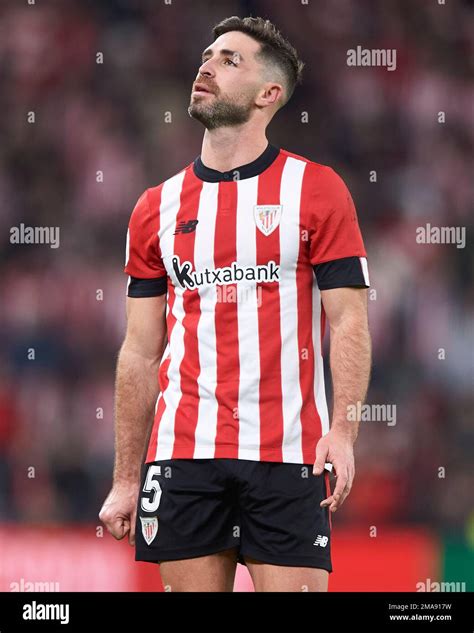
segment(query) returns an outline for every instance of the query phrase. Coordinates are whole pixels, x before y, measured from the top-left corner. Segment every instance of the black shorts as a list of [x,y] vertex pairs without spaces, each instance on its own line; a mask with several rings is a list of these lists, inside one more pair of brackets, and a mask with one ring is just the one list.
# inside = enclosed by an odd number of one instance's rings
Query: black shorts
[[330,520],[328,508],[320,508],[320,502],[327,497],[329,488],[328,471],[318,476],[312,475],[313,464],[277,463],[225,458],[209,459],[174,459],[158,461],[142,465],[141,490],[138,502],[136,530],[136,560],[158,563],[207,555],[231,548],[237,548],[238,561],[244,565],[246,556],[262,562],[278,565],[321,568],[331,572],[330,537]]

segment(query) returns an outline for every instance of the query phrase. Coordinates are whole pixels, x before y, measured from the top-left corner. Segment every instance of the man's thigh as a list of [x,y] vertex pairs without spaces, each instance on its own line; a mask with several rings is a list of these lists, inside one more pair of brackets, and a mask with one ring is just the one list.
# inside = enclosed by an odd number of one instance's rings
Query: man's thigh
[[253,581],[256,592],[326,592],[328,588],[328,578],[329,574],[326,570],[317,568],[281,566],[265,563],[245,557],[246,564]]
[[163,561],[160,565],[160,572],[165,591],[178,592],[233,592],[237,560],[237,547],[213,554],[194,558],[170,561]]

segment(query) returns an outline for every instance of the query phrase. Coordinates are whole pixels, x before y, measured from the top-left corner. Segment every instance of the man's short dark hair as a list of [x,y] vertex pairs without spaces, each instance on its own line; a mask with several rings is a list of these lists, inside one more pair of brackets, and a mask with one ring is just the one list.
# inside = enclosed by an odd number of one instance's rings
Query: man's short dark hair
[[223,20],[213,28],[214,40],[223,34],[232,31],[240,31],[250,36],[262,45],[258,55],[262,61],[274,65],[279,68],[285,80],[286,93],[283,101],[283,105],[290,99],[297,84],[301,82],[304,64],[299,58],[296,49],[283,36],[273,23],[260,17],[249,17],[241,18],[233,16]]

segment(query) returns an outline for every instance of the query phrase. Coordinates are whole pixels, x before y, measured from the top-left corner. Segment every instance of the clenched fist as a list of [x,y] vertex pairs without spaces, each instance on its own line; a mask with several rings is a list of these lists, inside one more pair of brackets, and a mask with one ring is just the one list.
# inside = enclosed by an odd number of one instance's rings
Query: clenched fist
[[122,540],[128,533],[130,546],[135,544],[135,530],[136,512],[139,486],[138,482],[122,482],[115,483],[105,501],[99,514],[99,519],[103,522],[107,529],[117,540]]

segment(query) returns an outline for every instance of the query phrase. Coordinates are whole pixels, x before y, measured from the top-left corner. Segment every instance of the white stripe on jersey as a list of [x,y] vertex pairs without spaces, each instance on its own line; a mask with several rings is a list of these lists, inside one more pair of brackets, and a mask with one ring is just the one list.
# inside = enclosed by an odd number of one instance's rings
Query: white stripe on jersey
[[[330,429],[328,408],[326,398],[324,372],[324,367],[321,342],[321,294],[318,286],[316,277],[314,277],[312,290],[313,306],[313,333],[312,333],[314,352],[314,388],[316,407],[320,417],[322,430],[321,435],[324,436]],[[332,466],[329,462],[324,465],[328,470],[332,470]]]
[[300,415],[302,400],[300,386],[298,336],[297,291],[296,268],[300,243],[300,205],[303,176],[306,164],[291,157],[286,160],[282,175],[280,197],[282,208],[279,233],[280,237],[280,269],[281,281],[279,286],[280,302],[281,360],[281,377],[283,420],[283,461],[303,461],[301,424]]
[[[129,261],[130,245],[130,230],[128,227],[127,232],[126,239],[125,260],[125,266],[127,266]],[[131,280],[131,277],[129,275],[127,282],[127,294]]]
[[363,272],[364,280],[367,286],[370,286],[369,276],[367,259],[364,257],[360,257],[359,259],[361,264],[362,272]]
[[[215,395],[217,380],[217,360],[215,323],[216,289],[214,285],[200,287],[198,291],[200,296],[200,318],[197,326],[198,348],[200,367],[200,373],[197,379],[198,386],[199,400],[195,439],[194,458],[208,458],[214,451],[217,426],[217,417],[218,405]],[[214,268],[214,241],[218,199],[218,187],[204,181],[200,197],[197,217],[199,221],[196,228],[194,250],[194,260],[195,270],[200,270],[206,268]],[[210,222],[201,221],[203,217],[211,218]]]
[[[239,341],[246,340],[246,345],[239,345],[240,378],[239,383],[238,409],[239,417],[239,459],[254,459],[255,451],[260,451],[260,416],[259,397],[260,365],[258,319],[258,306],[257,285],[256,281],[241,281],[238,285],[238,335]],[[238,189],[236,239],[236,252],[239,263],[244,266],[256,266],[256,237],[253,210],[258,201],[258,178],[239,180],[237,184]]]
[[[183,303],[183,291],[178,284],[175,288],[175,298],[171,313],[176,317],[176,322],[172,330],[169,345],[173,351],[168,370],[169,382],[168,387],[162,395],[165,403],[165,407],[158,430],[156,459],[170,459],[173,451],[175,416],[181,396],[179,369],[184,353],[184,330],[182,322],[184,316]],[[183,171],[164,183],[161,196],[160,215],[160,228],[159,232],[160,246],[163,256],[168,253],[173,254],[174,238],[173,231],[169,231],[169,226],[174,226],[180,206],[180,193],[182,188],[185,172]]]

